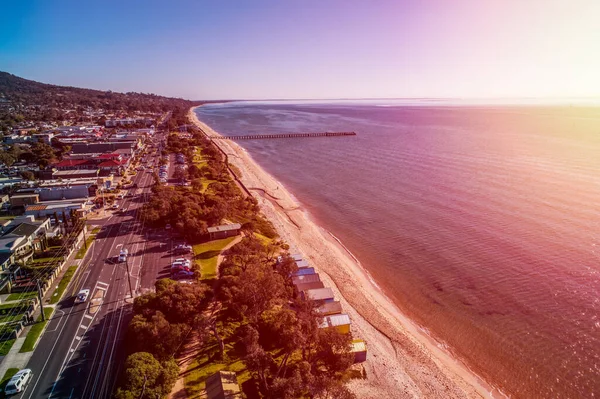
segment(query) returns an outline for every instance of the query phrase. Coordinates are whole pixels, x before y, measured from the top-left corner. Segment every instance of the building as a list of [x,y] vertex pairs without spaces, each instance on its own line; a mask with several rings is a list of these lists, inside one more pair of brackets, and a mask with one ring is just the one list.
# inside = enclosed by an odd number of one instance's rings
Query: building
[[206,378],[205,387],[207,399],[241,399],[242,397],[241,391],[237,381],[236,373],[229,371],[220,371]]
[[100,169],[94,169],[69,170],[54,171],[52,174],[52,179],[62,179],[60,180],[69,179],[93,178],[99,177]]
[[298,269],[307,268],[309,267],[309,263],[305,260],[298,260],[300,261],[296,261],[296,266],[297,264]]
[[241,225],[236,223],[236,224],[223,225],[210,227],[207,229],[208,235],[210,240],[221,239],[234,236],[239,235],[241,227]]
[[317,282],[321,281],[318,273],[313,273],[315,274],[302,275],[293,277],[292,279],[292,283],[295,284]]
[[110,153],[120,149],[127,149],[131,150],[134,144],[130,142],[102,142],[98,143],[73,143],[72,148],[72,153],[75,154],[105,153]]
[[302,296],[306,299],[317,301],[326,301],[324,302],[334,301],[334,296],[333,292],[331,288],[325,287],[327,288],[323,288],[313,289],[302,292]]
[[322,315],[325,316],[334,314],[338,314],[342,313],[342,307],[340,302],[338,301],[330,301],[332,302],[327,302],[323,304],[317,308],[317,312]]
[[298,292],[301,292],[315,289],[324,288],[325,288],[324,284],[320,281],[315,281],[317,282],[296,283],[295,286]]
[[50,132],[46,133],[42,133],[34,134],[31,136],[33,137],[33,141],[37,142],[40,141],[46,144],[50,145],[51,143],[52,138],[54,137],[54,133]]
[[307,275],[311,275],[316,273],[314,267],[310,267],[308,268],[298,269],[293,275],[294,277]]
[[367,357],[367,349],[365,341],[358,339],[352,341],[350,352],[354,354],[354,363],[358,363],[366,361]]
[[9,200],[12,207],[17,207],[35,204],[39,202],[39,195],[34,193],[30,193],[26,194],[19,194],[11,196]]
[[324,317],[322,322],[319,324],[319,328],[335,328],[339,332],[345,334],[350,333],[350,328],[351,322],[349,316],[346,314],[337,314],[333,315],[329,315]]
[[63,214],[69,215],[72,210],[78,212],[85,212],[85,205],[86,199],[82,200],[51,201],[49,201],[32,205],[25,206],[25,216],[32,216],[38,218],[53,216],[55,213],[59,215]]

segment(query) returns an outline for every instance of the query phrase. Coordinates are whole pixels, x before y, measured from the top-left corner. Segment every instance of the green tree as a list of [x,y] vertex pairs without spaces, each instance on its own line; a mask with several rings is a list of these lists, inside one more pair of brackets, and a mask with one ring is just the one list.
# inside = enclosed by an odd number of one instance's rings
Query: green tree
[[35,180],[35,176],[33,172],[29,171],[24,171],[20,173],[20,174],[23,179],[31,181]]
[[164,398],[169,394],[178,375],[179,369],[173,358],[161,363],[150,354],[146,352],[137,352],[129,356],[125,363],[124,383],[117,391],[115,397],[119,399],[139,398],[148,399]]

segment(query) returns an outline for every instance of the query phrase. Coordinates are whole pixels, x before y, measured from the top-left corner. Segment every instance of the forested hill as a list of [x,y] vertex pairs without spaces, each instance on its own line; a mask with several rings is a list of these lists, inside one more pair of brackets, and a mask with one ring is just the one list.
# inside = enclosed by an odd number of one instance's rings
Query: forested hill
[[6,106],[10,103],[11,108],[18,109],[21,113],[25,108],[34,111],[31,107],[38,107],[46,109],[79,109],[83,108],[102,109],[106,111],[121,111],[131,112],[135,111],[154,112],[165,112],[177,108],[189,108],[194,102],[178,98],[165,97],[156,95],[131,92],[127,93],[118,93],[110,91],[104,91],[46,84],[21,78],[6,72],[0,72],[0,104]]

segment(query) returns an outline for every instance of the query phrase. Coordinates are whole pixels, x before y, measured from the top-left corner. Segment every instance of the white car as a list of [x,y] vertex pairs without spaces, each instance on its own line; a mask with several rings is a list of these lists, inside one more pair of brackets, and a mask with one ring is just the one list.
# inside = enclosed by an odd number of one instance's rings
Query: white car
[[31,369],[23,369],[16,373],[9,381],[6,386],[4,391],[6,395],[13,395],[22,392],[30,381],[32,377],[32,373]]
[[113,204],[111,207],[111,209],[118,209],[119,208],[118,204]]
[[87,301],[88,297],[89,297],[90,291],[89,289],[84,289],[80,290],[75,299],[75,303],[82,303]]
[[119,262],[125,262],[127,258],[128,252],[128,250],[126,249],[122,250],[121,249],[118,259]]

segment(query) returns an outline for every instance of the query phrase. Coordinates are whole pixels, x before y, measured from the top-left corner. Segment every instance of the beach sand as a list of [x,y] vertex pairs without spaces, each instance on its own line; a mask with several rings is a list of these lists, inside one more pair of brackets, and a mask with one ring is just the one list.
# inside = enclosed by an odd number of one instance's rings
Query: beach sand
[[[362,364],[366,372],[366,379],[352,380],[347,386],[361,398],[474,398],[503,396],[473,373],[438,343],[432,340],[425,331],[408,318],[390,301],[363,268],[358,260],[332,235],[314,223],[283,185],[262,169],[243,148],[232,141],[221,140],[216,144],[228,154],[229,161],[242,172],[241,180],[257,199],[263,213],[274,225],[281,238],[289,244],[292,252],[301,252],[318,271],[325,285],[331,287],[342,304],[344,312],[351,316],[353,336],[366,341],[368,350],[367,361]],[[220,135],[197,118],[194,112],[190,110],[189,119],[210,136]]]

